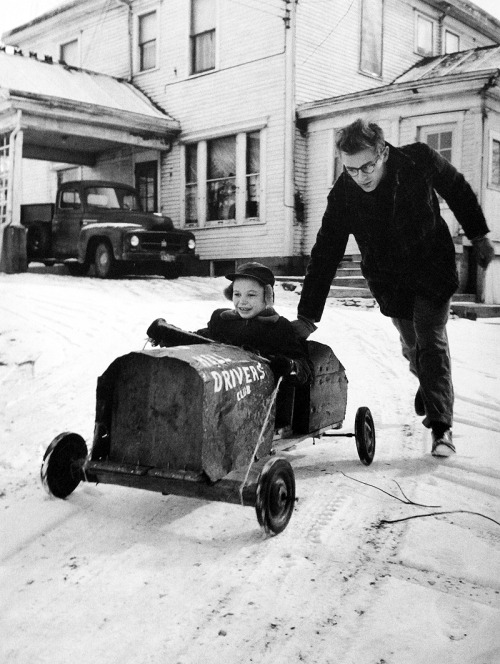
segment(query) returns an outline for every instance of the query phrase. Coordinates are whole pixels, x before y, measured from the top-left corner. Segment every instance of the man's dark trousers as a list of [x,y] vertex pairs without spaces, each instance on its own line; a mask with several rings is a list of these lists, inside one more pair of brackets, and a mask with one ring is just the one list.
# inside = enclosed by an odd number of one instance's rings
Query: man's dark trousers
[[423,422],[425,426],[430,427],[431,423],[438,422],[451,427],[453,420],[453,411],[454,393],[451,375],[451,361],[446,328],[450,306],[450,300],[443,303],[438,303],[416,295],[414,305],[413,320],[394,318],[392,320],[400,334],[403,355],[409,362],[411,371],[419,380],[421,393],[425,407],[426,416]]

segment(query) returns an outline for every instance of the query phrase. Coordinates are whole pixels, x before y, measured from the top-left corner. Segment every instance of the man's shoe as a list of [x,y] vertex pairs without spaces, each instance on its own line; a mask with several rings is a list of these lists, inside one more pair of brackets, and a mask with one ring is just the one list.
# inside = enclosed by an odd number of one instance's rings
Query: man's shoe
[[448,428],[439,435],[435,434],[434,431],[431,432],[432,436],[432,449],[431,454],[435,457],[449,457],[456,453],[456,450],[452,441],[452,431]]
[[421,388],[419,387],[415,396],[414,405],[415,411],[418,416],[423,416],[426,414],[425,409],[425,407],[422,395]]

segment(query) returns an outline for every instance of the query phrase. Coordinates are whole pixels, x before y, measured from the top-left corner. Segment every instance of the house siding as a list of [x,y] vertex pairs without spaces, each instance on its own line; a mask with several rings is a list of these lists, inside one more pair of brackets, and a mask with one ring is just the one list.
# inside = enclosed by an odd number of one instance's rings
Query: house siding
[[[359,68],[360,50],[361,0],[302,0],[297,7],[297,104],[386,85],[422,58],[414,50],[414,30],[415,12],[419,12],[439,23],[441,13],[424,1],[385,0],[383,12],[383,37],[382,74],[380,78],[362,73]],[[459,34],[461,41],[460,50],[493,44],[491,40],[450,17],[444,16],[441,26]],[[437,38],[434,45],[438,48]]]
[[[265,167],[263,222],[195,229],[199,256],[206,261],[288,256],[291,252],[298,265],[313,245],[332,182],[333,130],[356,118],[356,110],[326,121],[310,122],[306,134],[296,130],[294,152],[295,190],[303,196],[305,222],[294,222],[291,248],[287,243],[289,218],[285,200],[285,143],[286,139],[285,104],[286,46],[291,34],[285,19],[292,6],[284,0],[269,0],[268,4],[217,0],[216,37],[216,69],[191,77],[189,52],[190,4],[189,0],[132,0],[133,82],[159,106],[180,122],[182,132],[160,156],[160,210],[182,227],[184,186],[181,169],[183,143],[207,139],[225,133],[229,135],[259,123],[265,134],[263,159]],[[383,65],[381,78],[367,75],[359,71],[361,0],[302,0],[296,4],[295,83],[295,104],[330,98],[385,86],[422,58],[414,50],[415,12],[421,12],[460,36],[460,49],[488,45],[492,41],[480,32],[442,13],[423,0],[384,0],[383,43]],[[129,15],[127,6],[106,0],[85,0],[82,4],[20,30],[13,40],[24,49],[52,55],[57,61],[59,44],[77,36],[80,42],[80,66],[126,79],[130,76]],[[460,121],[464,172],[475,189],[480,187],[482,126],[479,113],[471,112]],[[139,14],[155,10],[158,17],[157,66],[149,71],[137,72],[137,27]],[[93,169],[81,168],[83,177],[108,177],[134,183],[134,151],[124,149],[102,156]],[[409,105],[396,111],[388,107],[375,112],[391,143],[400,144],[416,140],[415,120],[405,120],[407,113],[415,113]],[[432,112],[424,106],[417,111],[423,115]],[[348,252],[358,250],[354,243],[349,243]],[[55,178],[53,164],[48,171]],[[434,48],[440,48],[438,36]]]

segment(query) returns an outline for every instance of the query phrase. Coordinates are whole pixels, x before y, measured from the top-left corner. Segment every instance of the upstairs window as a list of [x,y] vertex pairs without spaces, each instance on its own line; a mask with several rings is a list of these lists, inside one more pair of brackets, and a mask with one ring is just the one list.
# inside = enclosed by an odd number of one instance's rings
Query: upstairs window
[[157,67],[156,59],[157,39],[157,14],[155,10],[146,14],[139,16],[138,21],[138,40],[139,62],[139,71],[145,71]]
[[382,48],[383,26],[383,0],[363,0],[362,4],[361,21],[361,39],[360,70],[364,73],[378,77],[382,77]]
[[434,22],[430,19],[419,14],[416,15],[415,34],[415,50],[419,55],[426,56],[430,56],[434,55]]
[[59,60],[69,65],[74,66],[79,66],[79,48],[78,39],[75,39],[62,44],[61,43],[59,50]]
[[215,68],[215,0],[191,0],[191,74],[199,73],[210,70]]
[[460,39],[458,35],[445,29],[444,48],[444,52],[445,54],[458,52],[460,49]]

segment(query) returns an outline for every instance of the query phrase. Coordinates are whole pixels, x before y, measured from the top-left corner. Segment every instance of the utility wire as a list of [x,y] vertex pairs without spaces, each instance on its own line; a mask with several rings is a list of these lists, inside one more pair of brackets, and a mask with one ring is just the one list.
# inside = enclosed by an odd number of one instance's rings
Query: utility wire
[[355,1],[356,0],[352,0],[349,6],[342,16],[326,36],[314,49],[302,62],[301,65],[305,64],[321,47],[330,37],[341,23],[350,11]]
[[97,31],[109,11],[110,11],[113,0],[107,0],[105,4],[102,7],[98,17],[97,17],[95,25],[84,55],[82,55],[80,67],[84,68],[84,66],[96,36]]
[[[242,0],[230,0],[233,2],[240,5],[252,10],[259,11],[263,13],[267,14],[276,18],[284,18],[284,14],[282,17],[282,15],[254,5],[253,6],[246,3]],[[276,9],[278,9],[277,6]]]

